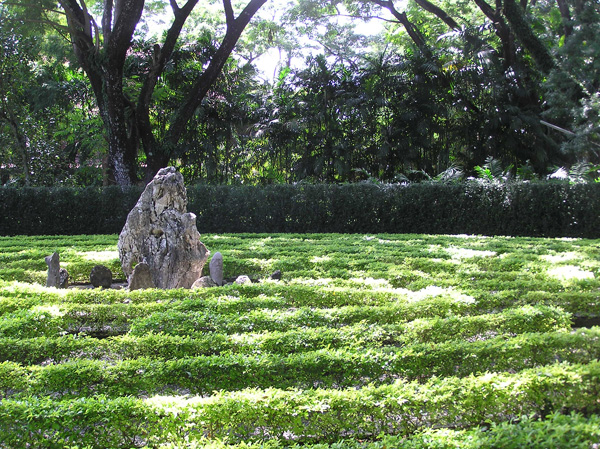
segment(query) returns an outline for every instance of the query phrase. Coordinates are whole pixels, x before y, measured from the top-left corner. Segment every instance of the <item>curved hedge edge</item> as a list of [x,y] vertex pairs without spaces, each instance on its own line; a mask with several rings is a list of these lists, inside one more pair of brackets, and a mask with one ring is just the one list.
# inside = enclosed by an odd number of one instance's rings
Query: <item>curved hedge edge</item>
[[[405,323],[405,332],[412,333],[416,339],[421,335],[432,334],[441,328],[447,328],[446,333],[457,333],[466,337],[490,331],[491,322],[503,332],[510,332],[511,322],[522,331],[534,331],[539,329],[531,326],[531,322],[537,323],[543,330],[569,327],[571,315],[556,307],[541,306],[533,307],[525,305],[517,309],[506,309],[494,314],[476,315],[476,306],[442,298],[433,298],[416,303],[395,302],[384,306],[342,306],[332,309],[299,308],[293,311],[254,308],[243,314],[238,311],[221,314],[209,308],[202,302],[122,304],[65,304],[48,307],[26,309],[3,315],[0,324],[0,338],[12,338],[56,337],[67,334],[87,335],[106,337],[128,333],[132,336],[141,336],[160,333],[181,336],[199,336],[209,333],[233,334],[238,333],[274,331],[285,332],[291,329],[327,327],[337,328],[362,323],[377,325],[400,325]],[[464,313],[465,317],[458,317],[458,313]]]
[[567,415],[554,412],[542,419],[531,416],[521,416],[514,422],[492,423],[490,427],[478,427],[468,430],[428,429],[401,442],[397,436],[384,437],[382,443],[390,447],[396,447],[393,442],[398,442],[398,449],[420,449],[426,447],[430,449],[443,448],[451,449],[453,447],[463,449],[521,449],[525,448],[532,449],[589,449],[592,441],[600,442],[600,416],[596,415],[585,416],[581,414],[573,412]]
[[205,440],[191,442],[184,446],[170,443],[161,446],[162,449],[330,449],[384,449],[388,448],[403,449],[522,449],[589,449],[600,441],[600,415],[584,415],[572,412],[566,415],[554,412],[543,419],[526,416],[521,417],[515,422],[507,422],[464,430],[444,429],[427,429],[409,437],[392,435],[381,435],[374,441],[343,439],[331,444],[295,444],[274,439],[262,442],[246,442],[239,444],[229,444],[223,441]]
[[146,357],[169,359],[188,357],[216,355],[227,352],[238,354],[264,353],[281,354],[298,353],[323,349],[332,349],[414,345],[420,343],[440,343],[448,340],[467,339],[488,340],[496,336],[537,332],[538,333],[571,329],[570,315],[556,308],[523,306],[493,314],[470,316],[452,316],[445,318],[418,319],[407,323],[380,325],[363,321],[342,326],[291,327],[287,330],[242,334],[186,332],[183,326],[175,327],[175,335],[152,331],[138,335],[123,335],[100,339],[79,335],[27,337],[22,326],[20,334],[10,337],[0,337],[0,361],[12,361],[27,365],[38,364],[50,360],[55,364],[74,358],[118,360]]
[[146,357],[110,364],[101,360],[76,360],[56,365],[24,367],[12,362],[0,362],[0,395],[4,397],[21,397],[27,395],[51,395],[55,397],[71,397],[103,394],[112,397],[123,395],[142,396],[147,395],[185,392],[198,395],[206,395],[216,390],[238,391],[249,388],[310,388],[315,386],[340,389],[375,384],[389,383],[397,379],[424,381],[431,378],[449,376],[464,377],[482,372],[517,372],[539,366],[551,365],[557,361],[576,363],[587,363],[600,358],[600,347],[597,343],[600,336],[600,328],[572,333],[526,334],[509,339],[501,338],[477,342],[453,341],[437,345],[417,344],[401,348],[321,350],[283,356],[263,353],[245,354],[223,354],[219,356],[189,357],[173,360],[165,360]]
[[534,414],[542,416],[563,410],[592,414],[599,412],[598,393],[600,389],[600,361],[584,365],[561,364],[524,371],[517,374],[486,374],[464,378],[432,379],[425,384],[396,382],[392,385],[344,390],[246,390],[238,392],[218,392],[209,397],[154,397],[143,400],[129,397],[110,399],[102,396],[64,401],[33,397],[20,400],[5,399],[0,402],[0,433],[4,447],[17,447],[24,440],[37,447],[49,447],[47,442],[99,447],[130,447],[136,445],[180,444],[208,437],[234,443],[275,439],[290,442],[334,442],[342,435],[354,438],[373,438],[382,434],[407,436],[426,428],[447,427],[470,428],[486,423],[498,423]]

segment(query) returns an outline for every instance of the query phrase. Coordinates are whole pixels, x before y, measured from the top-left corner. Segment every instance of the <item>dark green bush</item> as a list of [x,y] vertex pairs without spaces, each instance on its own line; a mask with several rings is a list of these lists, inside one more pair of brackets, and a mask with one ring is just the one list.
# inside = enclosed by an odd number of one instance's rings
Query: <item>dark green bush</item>
[[[203,233],[265,232],[270,233],[289,232],[386,233],[467,234],[595,238],[600,236],[600,184],[570,184],[562,182],[515,182],[500,184],[472,181],[453,185],[434,183],[399,185],[353,184],[333,185],[212,186],[198,185],[188,188],[188,209],[197,215],[199,231]],[[139,187],[123,189],[117,187],[97,188],[17,188],[0,187],[0,235],[112,234],[120,232],[127,216],[142,191]]]
[[102,188],[24,188],[0,187],[0,235],[45,235],[108,234],[120,232],[125,222],[127,215],[141,193],[141,188],[132,188],[124,189],[113,186]]

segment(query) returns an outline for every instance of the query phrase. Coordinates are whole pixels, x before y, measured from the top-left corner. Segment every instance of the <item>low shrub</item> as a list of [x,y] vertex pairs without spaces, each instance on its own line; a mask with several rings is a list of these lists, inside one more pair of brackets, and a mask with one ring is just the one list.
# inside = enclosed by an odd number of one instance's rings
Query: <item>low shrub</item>
[[[380,324],[363,320],[356,323],[329,322],[327,326],[287,325],[287,329],[271,331],[263,328],[251,333],[239,333],[228,324],[208,332],[190,326],[191,321],[176,322],[168,328],[152,314],[149,320],[142,320],[142,328],[135,324],[130,334],[100,339],[88,336],[86,332],[61,336],[61,326],[56,323],[51,332],[45,332],[43,337],[36,330],[26,335],[28,320],[20,328],[22,332],[13,332],[0,339],[0,361],[12,361],[27,365],[42,363],[49,360],[58,363],[79,357],[112,361],[142,357],[154,357],[164,359],[217,355],[225,353],[240,354],[279,354],[283,355],[328,349],[332,350],[346,348],[357,350],[366,348],[399,347],[424,343],[442,343],[446,341],[460,339],[473,342],[530,333],[565,331],[570,329],[570,315],[554,308],[538,307],[524,307],[515,309],[509,309],[501,313],[472,316],[451,316],[444,318],[419,319],[398,324]],[[176,319],[181,313],[170,314],[161,312],[159,318]],[[92,320],[88,325],[87,331],[103,327]],[[220,318],[221,323],[233,322],[235,318],[230,315]]]
[[[208,438],[225,441],[231,444],[275,440],[292,444],[296,442],[334,442],[342,435],[356,440],[376,438],[379,434],[410,436],[427,428],[450,427],[457,429],[513,421],[523,416],[542,416],[563,410],[596,415],[600,409],[596,394],[600,387],[600,366],[597,361],[584,365],[559,364],[523,371],[516,374],[485,374],[460,378],[452,377],[431,379],[424,383],[397,381],[390,385],[368,386],[358,389],[331,390],[327,389],[283,390],[274,388],[215,393],[207,398],[166,397],[156,396],[146,399],[129,397],[109,398],[100,395],[60,401],[49,397],[28,397],[17,399],[3,399],[0,403],[0,448],[18,447],[25,440],[34,447],[47,448],[79,445],[83,447],[142,447],[168,443],[185,445]],[[509,437],[500,432],[498,442]]]
[[[569,447],[592,449],[597,444],[600,382],[600,249],[596,240],[391,234],[218,234],[202,236],[211,250],[219,250],[234,269],[252,269],[261,282],[198,290],[150,290],[56,289],[29,282],[45,277],[44,256],[58,250],[65,265],[78,267],[82,276],[92,263],[118,264],[117,236],[76,236],[0,237],[0,449],[40,448],[132,448],[136,447],[242,449],[292,447],[296,449],[422,448]],[[285,272],[281,281],[265,279],[276,268]]]
[[[230,444],[218,440],[193,442],[184,447],[191,449],[203,448],[208,449],[382,449],[390,448],[403,449],[539,449],[593,449],[600,440],[600,416],[596,415],[585,416],[578,413],[571,413],[567,415],[553,413],[542,419],[534,416],[523,416],[512,422],[493,423],[489,426],[476,427],[468,430],[456,429],[427,429],[409,437],[392,435],[386,435],[376,439],[359,440],[345,439],[332,444],[300,444],[271,440],[267,442]],[[164,449],[183,449],[183,446],[167,444]]]
[[149,356],[110,363],[104,360],[93,360],[78,358],[60,363],[55,360],[46,360],[47,365],[24,367],[13,362],[0,362],[0,397],[21,397],[29,395],[60,397],[78,397],[99,394],[115,397],[126,395],[138,396],[184,392],[204,396],[220,390],[234,391],[249,388],[332,388],[360,387],[376,381],[383,384],[399,379],[423,381],[436,376],[445,377],[452,376],[463,377],[484,372],[518,372],[532,367],[550,365],[556,361],[576,363],[589,363],[600,358],[600,348],[597,344],[600,334],[600,328],[572,333],[525,334],[511,338],[504,337],[475,342],[451,341],[439,344],[414,344],[403,347],[322,349],[283,355],[258,351],[242,354],[224,353],[217,355],[191,357],[185,354],[168,360]]

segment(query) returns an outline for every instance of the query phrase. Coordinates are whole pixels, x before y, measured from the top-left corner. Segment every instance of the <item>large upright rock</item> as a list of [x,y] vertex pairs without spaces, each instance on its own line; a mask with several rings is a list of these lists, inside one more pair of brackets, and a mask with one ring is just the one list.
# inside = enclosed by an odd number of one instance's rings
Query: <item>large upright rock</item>
[[196,227],[196,215],[186,212],[187,204],[187,197],[182,175],[171,166],[160,170],[154,178],[146,187],[135,206],[128,215],[126,223],[119,237],[118,248],[123,271],[129,279],[133,271],[132,267],[140,262],[148,263],[154,285],[158,288],[189,288],[201,275],[202,269],[208,258],[209,252],[200,240],[200,235]]

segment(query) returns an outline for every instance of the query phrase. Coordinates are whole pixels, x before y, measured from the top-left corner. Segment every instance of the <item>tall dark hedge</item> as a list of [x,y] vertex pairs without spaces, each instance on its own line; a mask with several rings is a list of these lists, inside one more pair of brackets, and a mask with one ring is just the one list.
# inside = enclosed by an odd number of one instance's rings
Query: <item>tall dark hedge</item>
[[[497,235],[600,238],[600,184],[570,184],[558,182],[490,184],[475,182],[449,185],[430,183],[399,185],[353,184],[335,185],[212,186],[200,185],[188,187],[188,209],[197,215],[198,230],[202,233],[262,232],[413,233]],[[0,235],[19,235],[101,234],[120,233],[127,215],[141,193],[141,188],[122,189],[117,187],[97,188],[17,188],[0,187]]]

